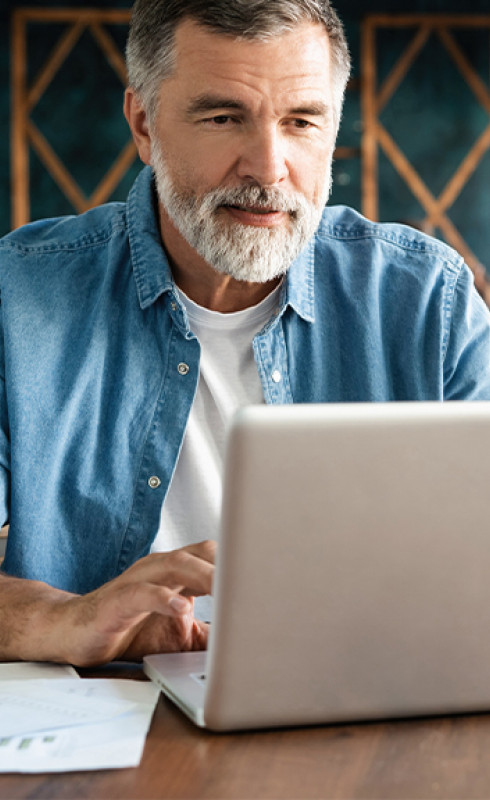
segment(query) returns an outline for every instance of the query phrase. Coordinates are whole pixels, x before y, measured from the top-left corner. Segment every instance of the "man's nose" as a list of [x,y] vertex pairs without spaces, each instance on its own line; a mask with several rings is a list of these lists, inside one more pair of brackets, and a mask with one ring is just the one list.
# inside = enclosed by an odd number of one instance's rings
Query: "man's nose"
[[243,181],[252,182],[262,186],[273,186],[282,182],[288,175],[288,168],[286,154],[286,144],[282,139],[280,131],[272,127],[251,132],[247,132],[241,155],[238,164],[238,175]]

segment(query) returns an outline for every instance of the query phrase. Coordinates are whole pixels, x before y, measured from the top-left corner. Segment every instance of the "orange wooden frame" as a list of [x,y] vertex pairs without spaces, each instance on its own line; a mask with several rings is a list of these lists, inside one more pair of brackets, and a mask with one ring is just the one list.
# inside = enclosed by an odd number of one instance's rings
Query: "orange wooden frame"
[[[424,222],[440,229],[448,243],[461,253],[471,268],[476,272],[481,271],[481,264],[447,214],[490,146],[490,91],[463,53],[452,33],[456,29],[490,29],[490,15],[471,15],[420,14],[416,15],[369,15],[362,25],[362,98],[363,120],[362,161],[362,205],[364,214],[375,221],[378,217],[378,148],[380,147],[421,204],[426,213]],[[437,35],[478,101],[489,115],[489,124],[474,144],[439,196],[435,197],[419,174],[380,121],[380,114],[397,89],[432,34]],[[376,34],[379,29],[415,28],[415,35],[381,86],[377,85],[377,51]]]
[[[133,141],[129,140],[89,198],[85,195],[66,166],[30,118],[30,114],[42,96],[85,30],[89,31],[123,84],[126,84],[126,69],[123,55],[106,28],[110,24],[129,24],[130,10],[80,8],[74,9],[64,8],[52,9],[24,8],[14,11],[12,17],[11,142],[12,206],[12,224],[14,229],[30,220],[29,147],[33,148],[44,165],[77,212],[82,212],[107,200],[136,158],[137,154]],[[33,23],[41,25],[52,23],[66,23],[66,29],[30,86],[27,85],[27,52],[26,39],[27,25]]]

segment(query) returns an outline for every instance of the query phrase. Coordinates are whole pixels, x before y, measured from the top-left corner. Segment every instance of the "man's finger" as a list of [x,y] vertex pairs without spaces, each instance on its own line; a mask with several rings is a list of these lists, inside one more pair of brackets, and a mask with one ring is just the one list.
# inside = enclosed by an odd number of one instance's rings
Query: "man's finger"
[[179,592],[184,590],[186,595],[200,596],[211,593],[214,571],[214,562],[216,547],[215,542],[206,542],[166,553],[157,553],[147,556],[134,564],[122,575],[113,581],[126,584],[140,582],[146,582],[168,587]]
[[105,597],[99,608],[99,625],[104,626],[108,633],[122,632],[142,621],[148,615],[154,613],[175,617],[193,613],[193,600],[184,597],[174,590],[151,583],[135,583],[121,587],[110,597]]

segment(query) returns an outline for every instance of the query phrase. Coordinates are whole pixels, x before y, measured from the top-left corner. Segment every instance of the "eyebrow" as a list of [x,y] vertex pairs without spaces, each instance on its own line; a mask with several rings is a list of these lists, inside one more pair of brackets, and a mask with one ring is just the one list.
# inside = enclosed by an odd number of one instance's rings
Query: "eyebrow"
[[188,116],[192,116],[200,113],[213,111],[219,109],[241,110],[242,112],[246,107],[242,102],[228,97],[211,94],[203,94],[193,99],[189,104],[186,111]]
[[289,113],[295,115],[314,116],[328,116],[329,111],[329,107],[327,104],[320,101],[316,101],[290,109]]
[[[220,109],[225,109],[242,111],[246,111],[247,107],[243,102],[229,97],[211,94],[204,94],[192,99],[186,110],[187,116],[191,117],[197,114],[210,112]],[[320,117],[327,117],[329,113],[329,106],[325,103],[321,101],[312,101],[287,110],[287,114],[303,116]]]

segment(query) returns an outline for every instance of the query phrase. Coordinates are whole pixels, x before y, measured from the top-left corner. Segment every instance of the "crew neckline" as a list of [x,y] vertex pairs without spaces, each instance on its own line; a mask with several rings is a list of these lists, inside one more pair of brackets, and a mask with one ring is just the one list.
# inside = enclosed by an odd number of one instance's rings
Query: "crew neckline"
[[198,304],[190,298],[176,285],[176,293],[186,310],[189,322],[198,324],[202,326],[217,328],[234,328],[240,326],[255,325],[268,320],[278,305],[280,292],[282,285],[282,280],[264,299],[254,305],[238,311],[225,313],[212,310]]

